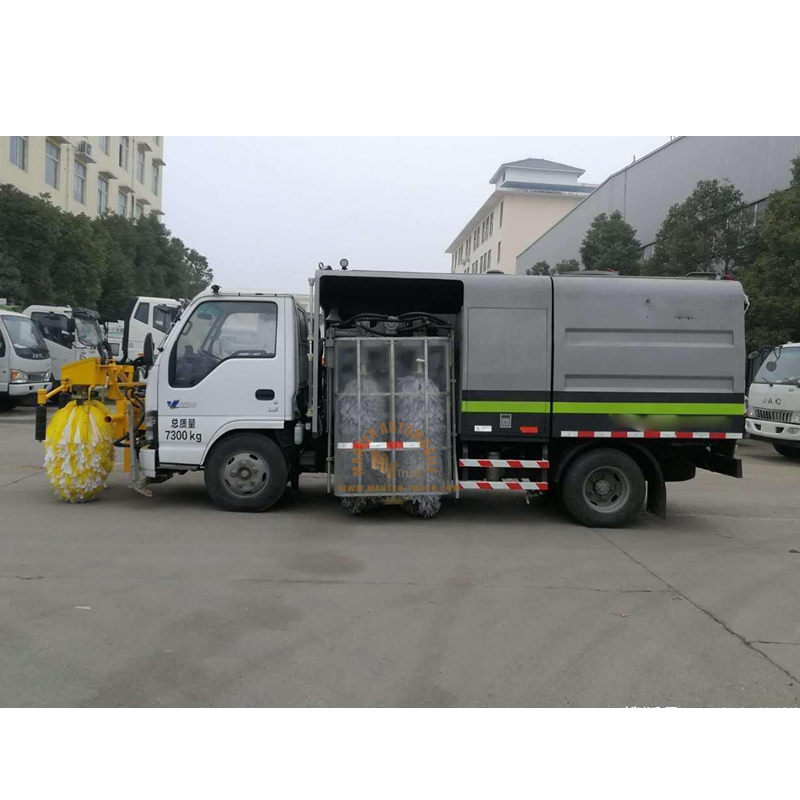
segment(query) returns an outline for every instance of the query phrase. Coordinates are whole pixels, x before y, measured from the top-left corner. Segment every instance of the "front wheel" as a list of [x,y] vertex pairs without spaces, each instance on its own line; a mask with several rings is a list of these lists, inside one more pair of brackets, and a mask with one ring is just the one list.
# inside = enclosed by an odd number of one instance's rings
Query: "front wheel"
[[641,509],[645,496],[645,479],[641,469],[633,458],[621,451],[606,448],[591,450],[579,456],[568,468],[562,483],[561,492],[564,504],[571,515],[585,525],[592,527],[621,527],[630,523]]
[[273,440],[264,435],[253,433],[243,433],[229,436],[215,445],[205,464],[204,471],[206,490],[216,505],[225,510],[259,512],[271,508],[282,496],[287,484],[288,472],[286,460],[281,450]]
[[18,404],[20,402],[18,398],[5,394],[0,394],[0,411],[9,411],[14,409]]
[[773,447],[780,455],[790,459],[800,459],[800,447],[796,447],[789,445],[773,443]]

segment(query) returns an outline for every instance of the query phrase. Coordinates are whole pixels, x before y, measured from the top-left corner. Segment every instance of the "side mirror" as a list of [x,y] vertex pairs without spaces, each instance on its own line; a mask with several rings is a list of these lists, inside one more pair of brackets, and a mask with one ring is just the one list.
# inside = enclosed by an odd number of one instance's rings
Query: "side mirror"
[[74,318],[68,317],[66,324],[66,328],[68,332],[74,334],[76,328],[76,324]]
[[753,360],[759,357],[760,355],[761,354],[759,350],[754,350],[756,351],[751,351],[747,356],[748,360]]
[[151,368],[154,363],[154,347],[152,333],[147,333],[144,342],[143,349],[142,366],[147,369]]

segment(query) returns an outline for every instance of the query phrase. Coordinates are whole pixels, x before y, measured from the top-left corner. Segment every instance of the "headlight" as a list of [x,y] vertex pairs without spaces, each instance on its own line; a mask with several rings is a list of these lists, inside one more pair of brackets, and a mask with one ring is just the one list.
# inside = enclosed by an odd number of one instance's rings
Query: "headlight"
[[790,422],[793,424],[800,424],[800,411],[796,411],[791,413]]
[[49,371],[45,374],[44,379],[45,382],[50,382],[52,379],[52,373],[53,372]]
[[10,372],[11,379],[10,380],[11,383],[24,383],[28,382],[28,375],[26,372],[12,369]]
[[748,405],[746,413],[747,417],[751,418],[755,417],[755,411],[754,407]]

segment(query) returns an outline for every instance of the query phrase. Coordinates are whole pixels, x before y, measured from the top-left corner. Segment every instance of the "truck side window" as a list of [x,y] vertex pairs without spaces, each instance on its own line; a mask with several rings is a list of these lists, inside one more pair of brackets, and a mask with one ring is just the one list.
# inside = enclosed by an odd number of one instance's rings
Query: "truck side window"
[[149,303],[139,303],[139,304],[134,315],[135,319],[145,324],[149,324]]
[[277,306],[274,302],[262,301],[222,301],[214,300],[197,305],[190,317],[184,324],[170,355],[170,384],[174,387],[194,387],[224,361],[235,358],[270,358],[275,357],[277,329]]
[[67,319],[65,315],[49,312],[32,312],[31,318],[40,325],[44,338],[62,346],[68,347],[72,346],[73,337],[69,333],[67,327]]
[[165,333],[169,332],[172,321],[172,317],[169,310],[156,306],[153,310],[153,327],[157,330]]
[[5,352],[6,350],[4,338],[2,334],[2,332],[0,332],[0,357],[1,357],[5,356]]

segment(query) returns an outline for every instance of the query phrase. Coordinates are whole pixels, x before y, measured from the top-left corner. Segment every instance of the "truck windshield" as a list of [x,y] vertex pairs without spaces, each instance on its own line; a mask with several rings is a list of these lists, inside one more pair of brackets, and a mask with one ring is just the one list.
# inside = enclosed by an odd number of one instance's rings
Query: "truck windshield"
[[783,383],[800,383],[800,347],[780,347],[773,350],[762,365],[754,378],[754,382],[766,384]]
[[75,320],[76,331],[77,337],[82,344],[91,347],[97,347],[102,340],[102,332],[99,325],[96,320],[76,315]]
[[26,317],[19,317],[8,315],[3,315],[2,320],[17,354],[23,358],[44,358],[50,356],[44,339],[33,321]]

